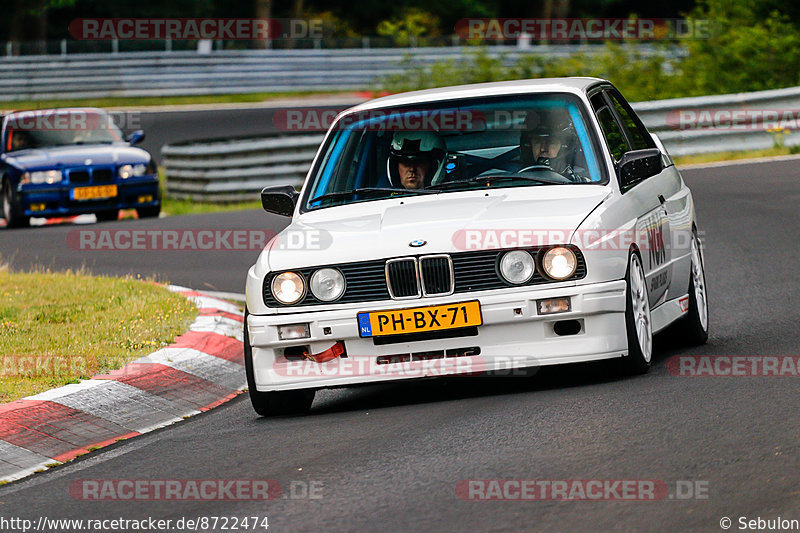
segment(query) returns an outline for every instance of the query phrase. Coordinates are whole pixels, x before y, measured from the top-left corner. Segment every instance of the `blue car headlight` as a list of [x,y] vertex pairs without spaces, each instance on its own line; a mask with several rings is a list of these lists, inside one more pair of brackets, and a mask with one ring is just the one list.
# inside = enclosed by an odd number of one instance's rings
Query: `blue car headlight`
[[22,174],[20,184],[22,185],[30,183],[35,184],[51,184],[60,182],[62,179],[62,172],[59,170],[48,170],[46,171],[42,171],[26,172]]
[[120,166],[118,170],[118,174],[120,178],[125,179],[135,176],[137,177],[145,175],[147,172],[147,165],[142,163],[138,164],[133,164],[135,165],[128,164]]

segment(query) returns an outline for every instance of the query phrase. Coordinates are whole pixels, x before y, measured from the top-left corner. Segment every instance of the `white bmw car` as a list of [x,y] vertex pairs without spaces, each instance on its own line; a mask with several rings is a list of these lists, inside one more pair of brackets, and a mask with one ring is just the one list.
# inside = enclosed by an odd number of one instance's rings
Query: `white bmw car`
[[690,343],[704,343],[708,335],[708,313],[702,251],[691,193],[658,138],[650,134],[619,92],[608,81],[588,77],[515,81],[427,90],[372,100],[340,114],[325,137],[300,193],[288,186],[264,189],[261,200],[266,211],[292,217],[291,224],[264,249],[246,279],[245,357],[250,398],[257,413],[265,415],[308,411],[316,389],[395,380],[461,375],[506,375],[544,365],[617,358],[630,373],[645,373],[651,365],[654,334],[675,322]]

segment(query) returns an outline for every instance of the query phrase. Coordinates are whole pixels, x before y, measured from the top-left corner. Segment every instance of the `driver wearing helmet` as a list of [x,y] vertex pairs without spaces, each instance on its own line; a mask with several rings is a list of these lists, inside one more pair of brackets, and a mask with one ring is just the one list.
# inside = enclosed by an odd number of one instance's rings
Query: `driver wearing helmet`
[[445,143],[437,133],[425,131],[417,132],[398,132],[394,133],[389,150],[388,171],[391,183],[396,186],[401,186],[406,189],[419,189],[429,186],[437,181],[441,173],[446,153]]
[[520,157],[524,168],[535,166],[545,166],[575,182],[588,182],[590,179],[586,170],[576,164],[578,139],[572,122],[565,112],[553,110],[529,111],[524,124],[524,128],[520,136]]

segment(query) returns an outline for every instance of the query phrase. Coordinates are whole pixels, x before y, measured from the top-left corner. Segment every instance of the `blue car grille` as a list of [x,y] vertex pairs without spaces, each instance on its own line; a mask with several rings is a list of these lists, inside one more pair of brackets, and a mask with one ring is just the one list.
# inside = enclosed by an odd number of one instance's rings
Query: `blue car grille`
[[74,184],[81,184],[96,183],[100,184],[113,182],[114,176],[114,169],[106,167],[94,168],[93,166],[88,168],[80,168],[66,169],[65,172],[69,183]]

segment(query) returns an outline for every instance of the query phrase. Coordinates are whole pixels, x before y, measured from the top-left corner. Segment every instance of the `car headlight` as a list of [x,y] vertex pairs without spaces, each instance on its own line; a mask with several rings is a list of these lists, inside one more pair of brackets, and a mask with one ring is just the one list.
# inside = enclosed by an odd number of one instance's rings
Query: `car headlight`
[[339,270],[330,268],[324,268],[314,272],[310,280],[310,289],[313,295],[318,299],[325,302],[334,301],[341,297],[345,290],[345,278]]
[[573,275],[577,267],[577,259],[575,253],[568,248],[562,247],[556,247],[548,250],[544,255],[542,261],[545,274],[555,280],[562,280],[568,278]]
[[533,258],[528,252],[520,250],[505,252],[500,261],[500,272],[503,278],[510,283],[515,284],[521,284],[526,282],[531,279],[535,271],[535,263]]
[[306,290],[304,278],[299,274],[294,272],[284,272],[272,278],[271,289],[273,295],[278,302],[287,305],[295,303],[301,300],[305,295]]
[[133,164],[135,165],[126,164],[119,167],[118,172],[119,178],[126,179],[133,176],[141,176],[146,174],[147,168],[147,164]]
[[49,170],[47,171],[36,171],[28,173],[24,173],[21,178],[20,184],[32,183],[35,184],[41,184],[45,183],[50,184],[57,183],[62,180],[62,174],[60,170]]

